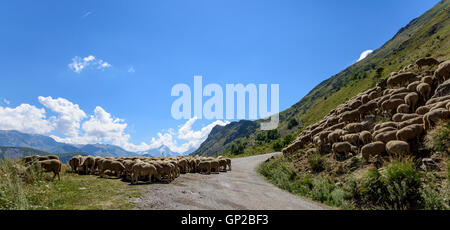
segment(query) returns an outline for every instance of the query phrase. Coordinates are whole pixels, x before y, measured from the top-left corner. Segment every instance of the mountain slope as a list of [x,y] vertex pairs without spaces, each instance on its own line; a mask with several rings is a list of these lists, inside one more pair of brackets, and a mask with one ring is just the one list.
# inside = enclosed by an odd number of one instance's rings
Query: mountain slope
[[[450,8],[450,0],[443,0],[421,16],[413,20],[406,26],[400,29],[394,37],[363,60],[352,65],[341,72],[320,83],[296,104],[280,113],[280,124],[277,130],[283,135],[300,132],[299,128],[288,129],[288,124],[291,119],[296,119],[306,126],[322,118],[330,111],[353,96],[368,89],[387,77],[387,73],[400,70],[405,66],[424,56],[432,56],[440,60],[448,59],[450,55]],[[234,123],[218,128],[221,132],[211,132],[206,140],[192,155],[211,155],[226,152],[233,143],[247,143],[247,147],[251,148],[257,144],[256,139],[257,134],[261,132],[258,128],[252,133],[241,132],[248,126],[257,126],[261,120]]]
[[[13,159],[13,160],[25,157],[25,156],[36,155],[44,156],[48,155],[52,155],[52,153],[47,152],[31,148],[25,147],[8,147],[0,146],[0,159],[6,158]],[[59,158],[63,163],[67,163],[73,156],[80,155],[84,156],[88,155],[87,153],[73,152],[69,152],[71,153],[67,153],[57,154]]]

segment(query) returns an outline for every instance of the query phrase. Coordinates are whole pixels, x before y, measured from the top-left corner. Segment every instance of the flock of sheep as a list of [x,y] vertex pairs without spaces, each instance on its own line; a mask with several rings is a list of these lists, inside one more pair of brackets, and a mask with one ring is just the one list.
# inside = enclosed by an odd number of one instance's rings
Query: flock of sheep
[[[111,176],[115,176],[131,182],[133,184],[143,181],[150,182],[161,181],[170,182],[181,174],[188,173],[202,173],[207,174],[231,171],[231,159],[220,156],[216,158],[212,157],[188,156],[172,157],[104,157],[82,156],[78,155],[70,159],[69,164],[73,172],[86,175],[90,174],[99,175],[100,177]],[[60,174],[62,164],[56,155],[44,156],[27,156],[23,160],[26,166],[37,163],[47,172],[54,172],[53,180],[57,175],[60,180],[59,172]]]
[[[332,111],[321,120],[304,129],[294,143],[283,149],[283,154],[290,154],[300,149],[313,146],[309,151],[317,151],[322,153],[332,152],[334,157],[338,160],[344,160],[360,152],[366,161],[377,159],[385,153],[394,154],[409,154],[417,149],[417,140],[428,130],[441,120],[450,119],[450,60],[441,63],[433,58],[423,58],[416,61],[415,65],[408,65],[399,72],[392,72],[389,78],[379,83],[374,87],[352,98]],[[439,65],[435,71],[422,71],[423,66]],[[413,73],[416,68],[420,73]]]

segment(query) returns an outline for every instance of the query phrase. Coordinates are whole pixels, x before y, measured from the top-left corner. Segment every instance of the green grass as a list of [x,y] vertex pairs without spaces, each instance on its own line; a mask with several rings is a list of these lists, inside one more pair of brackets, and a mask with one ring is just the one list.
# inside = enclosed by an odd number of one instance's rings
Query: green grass
[[23,168],[18,169],[16,162],[9,160],[0,160],[0,209],[17,209],[24,210],[35,209],[54,210],[77,209],[129,209],[133,208],[131,198],[140,196],[143,186],[132,186],[117,179],[104,179],[97,176],[85,175],[81,175],[65,172],[61,172],[61,181],[55,180],[51,182],[51,173],[42,173],[39,169],[33,170],[29,173],[25,175],[22,174]]

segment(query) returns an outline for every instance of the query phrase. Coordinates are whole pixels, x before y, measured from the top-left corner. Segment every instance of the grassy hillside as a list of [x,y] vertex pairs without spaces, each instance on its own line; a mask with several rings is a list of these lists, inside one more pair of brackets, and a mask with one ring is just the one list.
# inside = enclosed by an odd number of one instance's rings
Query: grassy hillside
[[[441,60],[450,59],[450,4],[450,0],[443,0],[420,17],[413,20],[406,26],[400,29],[394,37],[381,47],[376,50],[365,59],[351,66],[339,73],[322,82],[297,103],[288,109],[280,113],[280,124],[278,130],[282,137],[289,134],[298,134],[301,128],[320,120],[330,111],[353,96],[368,89],[387,77],[390,72],[399,70],[405,66],[424,56],[431,56]],[[245,153],[252,155],[278,150],[276,142],[282,142],[282,140],[272,140],[268,142],[258,142],[256,137],[262,133],[257,127],[253,133],[246,133],[247,127],[253,127],[262,121],[231,123],[224,127],[216,127],[203,144],[192,154],[197,155],[231,154],[231,146],[245,144]],[[289,127],[289,124],[294,120],[303,125]]]

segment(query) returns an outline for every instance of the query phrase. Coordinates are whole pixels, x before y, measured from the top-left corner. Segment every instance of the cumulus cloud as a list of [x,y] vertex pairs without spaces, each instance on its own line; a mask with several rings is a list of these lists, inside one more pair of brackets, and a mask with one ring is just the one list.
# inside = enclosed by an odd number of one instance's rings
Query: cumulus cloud
[[[152,138],[151,144],[149,145],[150,149],[158,148],[164,145],[168,147],[172,152],[184,153],[192,149],[198,148],[207,138],[212,129],[217,125],[224,126],[230,123],[228,121],[224,121],[218,120],[207,125],[198,130],[193,130],[192,125],[199,119],[196,117],[190,119],[183,125],[179,128],[176,134],[172,129],[165,133],[158,133],[158,138]],[[179,145],[174,137],[174,136],[178,139],[186,142]]]
[[70,69],[77,73],[81,73],[82,71],[88,67],[92,67],[103,70],[112,67],[112,65],[111,64],[103,60],[99,59],[92,55],[82,58],[78,56],[72,58],[72,62],[68,65]]
[[57,115],[46,118],[46,109],[27,104],[23,104],[15,108],[3,107],[0,106],[0,129],[7,130],[16,130],[27,133],[40,134],[47,134],[56,131],[49,136],[59,142],[74,144],[83,144],[110,143],[121,147],[128,151],[138,152],[142,152],[166,146],[173,152],[182,154],[188,151],[199,147],[206,139],[213,128],[217,125],[224,126],[230,122],[218,120],[196,130],[192,127],[199,118],[195,117],[190,119],[176,130],[171,128],[165,131],[158,133],[156,138],[152,138],[148,143],[143,142],[137,145],[130,142],[130,135],[125,131],[128,125],[123,119],[115,117],[100,106],[96,107],[92,115],[88,116],[79,106],[64,98],[56,98],[39,96],[38,99],[43,106]]
[[365,50],[367,51],[363,51],[360,56],[360,58],[356,61],[358,62],[364,59],[370,54],[374,51],[372,50]]
[[0,129],[5,130],[16,130],[27,133],[38,134],[44,134],[50,132],[54,129],[52,125],[46,118],[45,109],[40,109],[34,106],[27,104],[22,104],[14,108],[5,108],[0,106]]
[[78,136],[78,132],[80,128],[80,123],[86,116],[85,112],[79,108],[79,105],[73,103],[63,98],[54,99],[51,97],[45,97],[39,96],[38,98],[39,102],[52,111],[59,115],[51,118],[52,122],[56,127],[56,129],[65,135],[72,136]]

